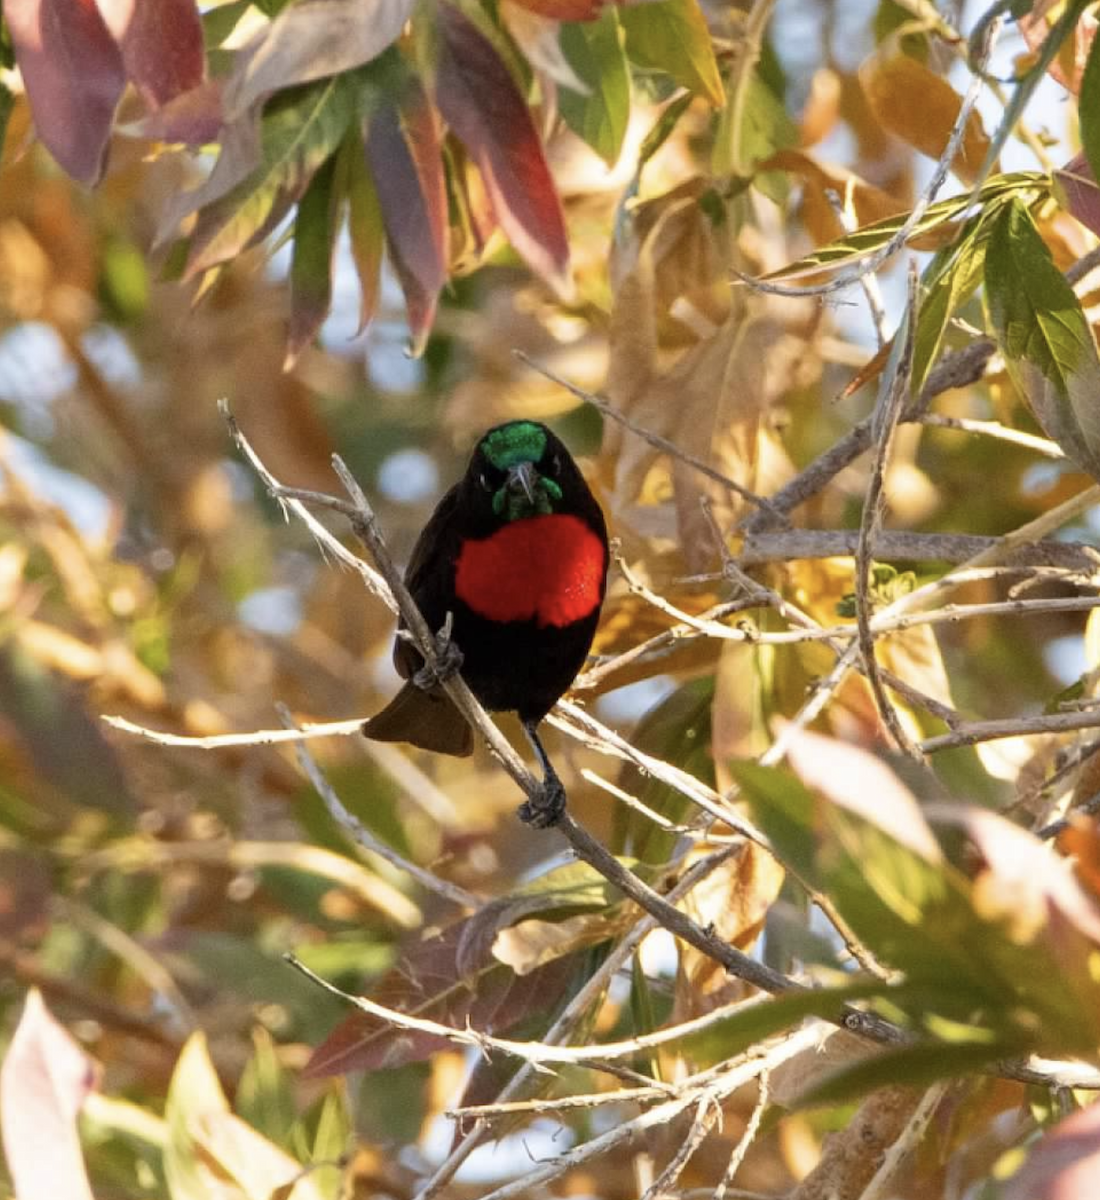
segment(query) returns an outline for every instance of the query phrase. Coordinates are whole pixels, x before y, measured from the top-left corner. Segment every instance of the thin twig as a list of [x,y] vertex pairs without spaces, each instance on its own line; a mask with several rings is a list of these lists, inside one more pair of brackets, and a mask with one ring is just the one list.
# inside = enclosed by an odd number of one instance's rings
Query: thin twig
[[[771,497],[771,504],[785,516],[820,492],[843,470],[870,448],[872,441],[872,417],[861,421]],[[968,385],[980,379],[997,348],[992,339],[984,338],[976,340],[962,349],[945,354],[928,376],[916,403],[906,410],[902,418],[903,422],[919,420],[934,398],[946,391]],[[768,527],[768,516],[762,511],[742,519],[742,526],[746,535],[753,535]]]
[[[833,279],[818,285],[786,285],[733,272],[736,278],[756,291],[793,298],[829,295],[850,286],[874,271],[902,248],[912,235],[943,185],[966,136],[971,114],[982,90],[984,73],[1003,25],[1003,17],[997,17],[989,23],[978,55],[972,67],[974,73],[948,140],[928,182],[904,222],[886,244],[867,254],[854,265],[848,265]],[[828,269],[828,264],[823,264],[822,270]]]
[[726,488],[767,514],[781,525],[786,523],[786,519],[770,500],[757,494],[723,474],[701,459],[685,451],[672,441],[637,424],[603,397],[580,388],[562,376],[517,349],[514,355],[529,367],[590,405],[660,451],[668,454],[714,482]]
[[682,1172],[708,1135],[716,1122],[720,1121],[722,1113],[720,1094],[716,1091],[705,1090],[696,1102],[695,1113],[691,1126],[671,1159],[642,1195],[641,1200],[660,1200],[675,1184]]
[[758,1133],[763,1115],[768,1103],[770,1090],[770,1071],[765,1071],[760,1074],[758,1082],[758,1098],[742,1135],[734,1149],[722,1178],[713,1195],[713,1200],[724,1200],[728,1194],[736,1174]]
[[[666,1125],[675,1120],[695,1102],[696,1098],[691,1093],[655,1107],[637,1117],[550,1160],[523,1176],[483,1196],[480,1200],[515,1200],[519,1197],[536,1194],[542,1185],[624,1142]],[[760,1055],[731,1068],[719,1085],[710,1085],[716,1100],[720,1101],[766,1070],[772,1071],[779,1065],[814,1045],[817,1039],[817,1031],[811,1028],[798,1031],[778,1041]]]
[[910,388],[918,313],[918,282],[915,264],[910,262],[908,273],[908,300],[895,341],[889,370],[884,375],[874,419],[874,450],[867,490],[863,506],[855,559],[855,605],[859,647],[863,669],[880,716],[900,750],[909,758],[920,759],[885,688],[879,671],[872,628],[872,575],[877,538],[885,512],[885,475],[897,426]]
[[922,425],[984,435],[999,440],[1016,444],[1050,458],[1060,460],[1066,457],[1064,451],[1054,441],[1008,427],[998,422],[934,414],[926,414],[919,420]]
[[[346,808],[303,742],[299,741],[293,747],[300,767],[322,799],[333,820],[340,826],[355,845],[376,855],[408,875],[428,890],[460,907],[474,910],[482,905],[482,898],[447,880],[443,879],[408,859],[379,839]],[[289,729],[296,728],[287,708],[280,704],[278,708],[280,716]]]
[[1080,730],[1100,728],[1100,712],[1042,714],[1033,716],[973,722],[962,725],[948,733],[924,739],[919,745],[923,753],[930,754],[943,750],[1013,737],[1024,736],[1068,733]]
[[883,1200],[894,1191],[887,1192],[905,1159],[915,1152],[948,1089],[949,1084],[940,1082],[931,1086],[925,1093],[899,1136],[887,1150],[881,1164],[868,1185],[861,1193],[859,1200]]
[[[657,919],[647,914],[629,930],[610,951],[602,964],[572,998],[541,1040],[547,1044],[557,1044],[563,1040],[603,994],[611,980],[631,957],[644,938],[659,927]],[[485,1121],[479,1120],[422,1187],[415,1200],[430,1200],[446,1187],[462,1164],[484,1139],[490,1129]],[[694,863],[666,896],[670,903],[676,903],[689,895],[696,885],[729,858],[730,850],[720,850]],[[498,1095],[498,1102],[503,1102],[520,1093],[534,1073],[533,1065],[525,1062]]]
[[396,613],[396,607],[384,580],[370,565],[351,553],[314,517],[303,501],[313,499],[317,494],[294,489],[283,488],[268,470],[242,433],[231,411],[227,399],[218,400],[219,411],[236,446],[275,500],[301,520],[320,546],[338,561],[358,573],[369,591]]

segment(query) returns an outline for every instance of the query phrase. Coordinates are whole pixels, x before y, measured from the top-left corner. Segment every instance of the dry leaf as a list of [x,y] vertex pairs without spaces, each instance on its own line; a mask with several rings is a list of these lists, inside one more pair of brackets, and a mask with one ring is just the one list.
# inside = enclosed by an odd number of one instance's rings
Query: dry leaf
[[[961,108],[961,98],[944,78],[917,60],[899,51],[897,36],[887,39],[860,69],[860,79],[871,109],[884,127],[930,158],[938,159],[944,151]],[[978,112],[972,111],[968,119],[961,147],[952,165],[955,174],[965,183],[975,183],[990,146]]]
[[[753,843],[744,842],[731,857],[697,885],[679,906],[702,927],[712,929],[717,936],[747,952],[759,936],[769,908],[777,897],[785,876],[783,868],[769,853]],[[744,993],[744,985],[732,977],[713,959],[686,945],[681,947],[673,1019],[679,1021],[701,1014]],[[714,847],[700,842],[684,862],[685,871],[695,860],[713,851]]]

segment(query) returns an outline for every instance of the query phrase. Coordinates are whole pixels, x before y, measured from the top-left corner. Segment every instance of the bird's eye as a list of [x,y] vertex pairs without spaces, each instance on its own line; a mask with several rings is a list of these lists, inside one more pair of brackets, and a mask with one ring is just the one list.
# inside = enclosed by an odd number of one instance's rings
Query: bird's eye
[[562,466],[562,461],[559,454],[555,453],[551,460],[551,472],[554,476],[558,476],[561,474]]
[[492,492],[492,485],[487,475],[483,472],[478,475],[478,481],[481,488],[487,492]]

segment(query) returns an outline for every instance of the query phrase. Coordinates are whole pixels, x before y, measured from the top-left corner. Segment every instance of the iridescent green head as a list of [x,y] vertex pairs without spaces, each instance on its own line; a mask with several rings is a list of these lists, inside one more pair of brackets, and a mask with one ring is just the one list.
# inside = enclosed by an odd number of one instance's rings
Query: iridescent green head
[[562,487],[553,477],[560,473],[562,460],[558,441],[544,425],[530,421],[513,421],[490,430],[480,442],[471,465],[471,472],[482,489],[490,493],[492,512],[496,517],[508,521],[552,513],[562,499]]

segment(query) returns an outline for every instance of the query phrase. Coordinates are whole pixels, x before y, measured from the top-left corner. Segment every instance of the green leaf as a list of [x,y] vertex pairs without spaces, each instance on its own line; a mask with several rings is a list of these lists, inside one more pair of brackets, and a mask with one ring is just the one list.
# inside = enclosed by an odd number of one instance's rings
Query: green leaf
[[204,1034],[196,1033],[189,1038],[179,1056],[168,1091],[165,1113],[169,1136],[165,1150],[164,1165],[172,1200],[208,1200],[208,1175],[200,1168],[191,1132],[192,1123],[204,1112],[229,1113],[229,1105],[209,1056]]
[[609,6],[596,22],[568,22],[561,25],[560,40],[563,53],[578,77],[589,89],[589,95],[583,96],[564,87],[559,90],[559,108],[566,125],[580,137],[611,167],[619,158],[630,115],[630,78],[616,10]]
[[351,253],[359,280],[361,294],[359,332],[366,328],[375,314],[380,292],[380,275],[384,246],[384,227],[378,194],[366,165],[364,145],[356,129],[346,140],[340,153],[338,170],[339,186],[348,203],[348,229]]
[[207,47],[219,47],[230,35],[252,5],[252,0],[231,0],[231,2],[209,9],[202,14],[203,37]]
[[[852,930],[883,963],[904,971],[910,982],[927,985],[939,1010],[954,1017],[966,1016],[975,1006],[995,1010],[1006,1005],[996,981],[986,976],[982,956],[975,957],[973,945],[991,937],[990,926],[977,918],[971,907],[965,881],[950,865],[931,859],[860,815],[818,797],[787,772],[745,763],[730,764],[753,815],[785,863],[811,887],[828,895]],[[951,989],[942,988],[942,980],[950,978]]]
[[661,112],[643,141],[638,153],[637,173],[640,174],[642,169],[664,144],[674,130],[680,119],[692,103],[693,98],[689,92],[670,101]]
[[[769,280],[791,282],[805,276],[814,274],[826,267],[832,270],[854,265],[889,242],[908,219],[908,213],[901,213],[866,226],[817,249],[811,254],[767,276]],[[912,241],[951,221],[963,217],[976,201],[987,205],[1023,193],[1046,197],[1050,192],[1051,184],[1048,176],[1036,171],[996,175],[981,187],[974,196],[965,194],[937,202],[929,207],[910,235]]]
[[641,67],[665,72],[677,83],[709,101],[716,108],[724,103],[725,95],[713,48],[712,40],[697,0],[662,0],[622,9],[620,17],[626,36],[627,56]]
[[809,1017],[818,1017],[831,1020],[838,1017],[843,1006],[852,1001],[871,998],[895,991],[883,980],[863,978],[837,987],[793,991],[776,997],[761,998],[758,1002],[743,1005],[729,1016],[714,1021],[698,1032],[689,1034],[675,1043],[699,1068],[734,1056]]
[[742,790],[743,796],[755,812],[754,821],[766,817],[766,823],[762,827],[783,863],[814,888],[820,890],[824,879],[818,872],[816,860],[817,842],[815,809],[816,801],[809,789],[788,772],[746,761],[729,763],[729,768]]
[[716,175],[743,177],[750,175],[757,164],[783,149],[798,144],[798,131],[782,101],[765,81],[758,68],[754,67],[744,80],[732,87],[720,117],[715,139],[712,168]]
[[913,354],[911,391],[914,396],[919,395],[929,371],[938,358],[946,329],[952,316],[977,288],[982,278],[989,218],[999,207],[995,201],[980,214],[968,221],[957,239],[936,254],[924,272],[922,298],[919,311]]
[[191,242],[186,274],[192,276],[231,258],[272,231],[306,189],[313,175],[336,151],[356,110],[355,88],[347,75],[284,91],[268,104],[262,117],[260,163],[229,192],[201,210]]
[[316,172],[299,204],[294,226],[293,251],[289,275],[290,287],[290,311],[285,369],[289,369],[317,334],[329,311],[332,293],[332,268],[338,224],[338,195],[334,183],[337,159],[333,156]]
[[1090,48],[1088,57],[1081,81],[1078,108],[1082,146],[1095,180],[1100,180],[1100,38],[1094,36]]
[[338,1164],[348,1152],[353,1142],[353,1133],[344,1095],[342,1091],[329,1093],[322,1104],[313,1141],[310,1159],[315,1168],[313,1174],[317,1188],[326,1200],[337,1200],[346,1195],[343,1185],[343,1170],[331,1166],[322,1167],[318,1164]]
[[984,1040],[968,1043],[924,1042],[878,1053],[832,1073],[808,1089],[795,1103],[800,1108],[839,1104],[856,1100],[882,1087],[903,1085],[921,1088],[939,1080],[971,1074],[994,1062],[1017,1055],[1025,1050],[1025,1044],[1018,1040]]
[[985,295],[989,318],[1012,380],[1050,436],[1082,468],[1100,479],[1100,360],[1093,334],[1073,289],[1058,270],[1024,203],[1014,199],[1000,214],[991,229],[985,264]]
[[297,1119],[291,1078],[280,1061],[276,1045],[270,1034],[260,1025],[252,1030],[253,1053],[244,1068],[236,1091],[234,1108],[238,1115],[258,1132],[274,1143],[288,1150],[292,1150],[291,1131]]

